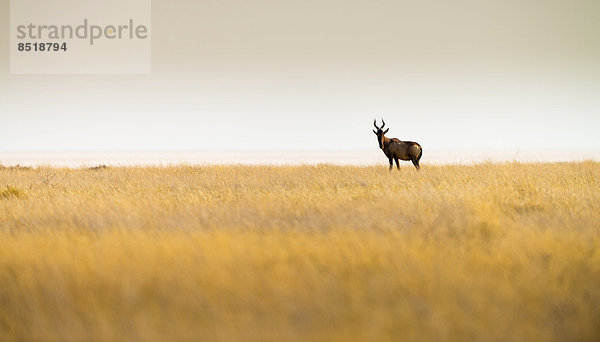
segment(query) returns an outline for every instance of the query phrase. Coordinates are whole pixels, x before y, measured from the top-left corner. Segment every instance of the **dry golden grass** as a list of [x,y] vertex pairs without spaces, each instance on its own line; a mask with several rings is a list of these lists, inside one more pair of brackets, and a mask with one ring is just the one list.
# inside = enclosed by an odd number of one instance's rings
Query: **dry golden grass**
[[419,174],[407,166],[390,174],[385,167],[259,167],[237,166],[202,167],[63,169],[0,168],[0,340],[105,340],[159,340],[273,340],[518,341],[600,341],[600,163],[588,162],[556,164],[485,164],[470,166],[425,166]]

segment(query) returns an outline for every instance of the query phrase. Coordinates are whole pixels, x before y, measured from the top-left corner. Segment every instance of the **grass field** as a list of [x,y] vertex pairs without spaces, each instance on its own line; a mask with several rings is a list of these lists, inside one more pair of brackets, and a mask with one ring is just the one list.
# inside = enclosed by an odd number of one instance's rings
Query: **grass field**
[[491,163],[468,166],[424,166],[419,174],[411,167],[389,173],[386,166],[370,167],[304,166],[295,167],[237,166],[137,168],[55,169],[0,168],[0,340],[81,341],[257,340],[480,341],[600,341],[600,162],[546,164]]

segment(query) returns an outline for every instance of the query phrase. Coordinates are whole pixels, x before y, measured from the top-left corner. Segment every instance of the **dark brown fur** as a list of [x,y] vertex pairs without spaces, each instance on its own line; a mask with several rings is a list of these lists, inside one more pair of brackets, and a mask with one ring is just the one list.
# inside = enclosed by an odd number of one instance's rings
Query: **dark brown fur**
[[399,160],[411,161],[417,170],[420,170],[419,161],[422,155],[422,148],[418,143],[410,141],[402,141],[396,138],[387,138],[385,135],[389,129],[384,131],[382,130],[385,125],[385,121],[381,127],[377,127],[375,120],[374,124],[378,131],[372,130],[376,135],[381,149],[389,160],[390,168],[392,171],[394,160],[399,171]]

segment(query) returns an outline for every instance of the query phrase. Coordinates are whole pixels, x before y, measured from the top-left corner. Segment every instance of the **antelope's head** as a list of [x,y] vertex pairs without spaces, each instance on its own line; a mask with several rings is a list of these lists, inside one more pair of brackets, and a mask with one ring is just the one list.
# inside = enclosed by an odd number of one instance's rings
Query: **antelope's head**
[[377,130],[373,130],[373,131],[377,136],[378,141],[379,145],[380,148],[383,149],[384,137],[384,136],[389,130],[389,128],[384,131],[383,130],[385,123],[383,119],[382,120],[382,126],[380,127],[379,128],[376,124],[376,119],[374,119],[374,125]]

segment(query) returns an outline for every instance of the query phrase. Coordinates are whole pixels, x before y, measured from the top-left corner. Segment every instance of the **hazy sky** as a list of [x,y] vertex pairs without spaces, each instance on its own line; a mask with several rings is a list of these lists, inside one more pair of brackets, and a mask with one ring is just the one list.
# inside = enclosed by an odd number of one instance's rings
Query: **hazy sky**
[[31,150],[98,150],[265,149],[335,149],[378,148],[371,126],[373,117],[384,117],[390,129],[389,136],[418,141],[426,148],[600,148],[600,1],[588,1],[337,1],[154,0],[152,6],[152,74],[144,75],[9,75],[9,0],[2,0],[0,34],[0,151]]

